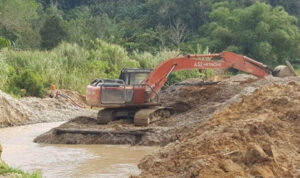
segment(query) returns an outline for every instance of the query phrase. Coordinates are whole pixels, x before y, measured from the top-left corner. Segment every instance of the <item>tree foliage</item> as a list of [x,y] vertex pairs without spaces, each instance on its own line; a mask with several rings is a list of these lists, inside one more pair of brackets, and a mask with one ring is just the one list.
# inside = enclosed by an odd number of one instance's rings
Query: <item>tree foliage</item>
[[22,48],[35,47],[39,47],[39,40],[40,38],[34,25],[34,21],[39,17],[37,12],[40,7],[40,5],[33,0],[26,0],[22,1],[18,0],[0,0],[0,35],[13,42],[17,46]]
[[299,56],[299,45],[300,35],[298,27],[296,26],[297,20],[295,17],[291,16],[281,7],[272,8],[271,6],[264,3],[258,2],[246,8],[236,8],[232,10],[225,6],[221,6],[212,11],[210,15],[211,22],[202,27],[200,31],[205,36],[201,39],[203,43],[208,45],[212,51],[220,51],[227,50],[243,54],[248,55],[254,58],[270,64],[275,64],[284,63],[284,60],[293,60]]
[[41,46],[45,49],[51,49],[57,46],[59,43],[67,38],[66,36],[67,34],[62,23],[63,23],[62,19],[58,16],[52,16],[48,18],[43,26],[40,31],[40,33],[42,41]]

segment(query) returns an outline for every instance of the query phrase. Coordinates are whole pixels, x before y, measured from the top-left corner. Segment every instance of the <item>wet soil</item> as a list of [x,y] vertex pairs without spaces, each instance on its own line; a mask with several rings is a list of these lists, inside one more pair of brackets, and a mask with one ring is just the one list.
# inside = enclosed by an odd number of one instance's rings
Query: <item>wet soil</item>
[[[299,108],[300,100],[300,86],[299,79],[293,77],[292,82],[285,83],[280,82],[266,85],[256,90],[247,96],[243,96],[232,104],[222,109],[202,125],[195,125],[184,132],[178,133],[178,140],[168,145],[155,154],[145,157],[138,166],[142,169],[142,173],[139,177],[300,177],[300,112]],[[286,79],[286,81],[291,81],[291,79]]]
[[[143,145],[151,146],[152,145],[159,145],[163,146],[176,141],[182,133],[187,133],[193,126],[203,124],[217,112],[223,108],[238,100],[243,96],[251,93],[257,89],[268,84],[275,83],[285,83],[291,80],[300,80],[296,77],[286,78],[285,79],[270,77],[263,79],[259,79],[250,75],[241,74],[224,80],[222,82],[212,85],[198,85],[189,86],[181,85],[175,85],[170,87],[166,90],[161,92],[160,99],[163,106],[173,107],[176,113],[169,118],[157,121],[151,124],[147,127],[135,127],[130,120],[123,119],[111,122],[107,125],[98,125],[95,119],[96,115],[92,117],[81,116],[73,119],[57,128],[50,130],[33,140],[38,143],[69,144],[120,144]],[[201,79],[194,79],[184,82],[193,83],[200,83]]]

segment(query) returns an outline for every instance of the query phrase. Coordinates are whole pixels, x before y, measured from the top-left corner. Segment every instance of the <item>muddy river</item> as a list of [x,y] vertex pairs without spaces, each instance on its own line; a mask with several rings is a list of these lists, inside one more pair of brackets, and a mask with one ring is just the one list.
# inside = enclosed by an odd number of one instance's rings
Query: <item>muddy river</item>
[[2,156],[3,160],[9,165],[13,167],[22,169],[29,172],[36,171],[42,172],[42,177],[127,177],[130,175],[138,174],[140,172],[136,164],[146,155],[158,149],[154,147],[135,147],[124,145],[126,146],[100,145],[59,145],[37,144],[32,141],[35,137],[45,132],[54,127],[59,126],[63,122],[57,122],[55,123],[45,123],[16,127],[6,128],[0,129],[0,142],[2,145],[4,150]]

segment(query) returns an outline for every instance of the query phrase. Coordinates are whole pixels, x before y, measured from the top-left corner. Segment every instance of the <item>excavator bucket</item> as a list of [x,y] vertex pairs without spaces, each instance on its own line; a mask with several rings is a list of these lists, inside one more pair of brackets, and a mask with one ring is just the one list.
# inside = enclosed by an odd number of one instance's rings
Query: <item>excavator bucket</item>
[[278,77],[284,77],[293,76],[297,76],[297,75],[294,69],[288,60],[287,62],[286,60],[286,64],[288,65],[280,65],[276,67],[275,68],[272,73],[273,76]]

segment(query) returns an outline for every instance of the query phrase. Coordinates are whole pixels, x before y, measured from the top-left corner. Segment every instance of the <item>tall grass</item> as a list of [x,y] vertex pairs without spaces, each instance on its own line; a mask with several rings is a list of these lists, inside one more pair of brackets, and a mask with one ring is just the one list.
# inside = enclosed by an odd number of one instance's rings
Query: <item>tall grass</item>
[[[123,47],[105,42],[101,40],[95,40],[85,47],[82,47],[76,44],[64,43],[50,51],[24,50],[3,49],[0,53],[0,89],[4,90],[17,96],[21,95],[21,89],[24,88],[30,90],[33,88],[36,90],[40,89],[44,91],[50,88],[51,84],[55,84],[58,88],[71,89],[83,93],[87,84],[96,78],[116,78],[119,76],[121,69],[125,67],[132,68],[154,68],[162,61],[171,58],[176,57],[180,55],[180,51],[163,50],[155,55],[148,52],[138,53],[140,52],[134,52],[129,55]],[[201,77],[204,75],[196,70],[193,71],[181,71],[177,72],[171,76],[171,80],[178,81],[188,78]],[[39,96],[39,91],[32,94]],[[32,85],[36,85],[35,87],[30,86]]]
[[6,49],[2,50],[0,57],[0,65],[1,63],[0,72],[0,80],[1,78],[0,86],[2,89],[9,90],[6,86],[10,83],[14,75],[17,76],[24,70],[29,70],[34,73],[39,75],[42,79],[44,88],[46,88],[53,84],[60,88],[63,88],[75,90],[82,92],[84,91],[86,85],[92,80],[97,77],[104,78],[112,78],[117,77],[120,70],[124,67],[139,67],[138,61],[130,60],[124,49],[119,46],[113,45],[103,42],[99,42],[99,44],[95,44],[94,49],[90,50],[85,49],[75,44],[63,43],[56,48],[50,51],[18,51]]

